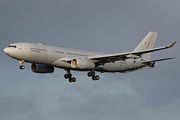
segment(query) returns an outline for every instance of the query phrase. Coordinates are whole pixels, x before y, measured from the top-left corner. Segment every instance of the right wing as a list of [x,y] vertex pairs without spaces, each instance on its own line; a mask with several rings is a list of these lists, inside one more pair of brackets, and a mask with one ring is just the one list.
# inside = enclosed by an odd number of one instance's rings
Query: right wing
[[93,56],[89,56],[88,59],[96,63],[105,63],[112,62],[120,60],[123,60],[131,58],[136,58],[134,59],[140,58],[142,54],[148,53],[161,50],[170,48],[174,46],[176,42],[176,41],[167,46],[157,48],[149,49],[145,50],[137,51],[122,53],[113,54],[101,55]]

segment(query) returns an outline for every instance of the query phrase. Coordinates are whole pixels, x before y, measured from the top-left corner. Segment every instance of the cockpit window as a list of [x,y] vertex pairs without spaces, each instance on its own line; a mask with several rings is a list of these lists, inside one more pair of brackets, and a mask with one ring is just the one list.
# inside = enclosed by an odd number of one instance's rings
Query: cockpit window
[[11,45],[7,47],[17,48],[15,45]]

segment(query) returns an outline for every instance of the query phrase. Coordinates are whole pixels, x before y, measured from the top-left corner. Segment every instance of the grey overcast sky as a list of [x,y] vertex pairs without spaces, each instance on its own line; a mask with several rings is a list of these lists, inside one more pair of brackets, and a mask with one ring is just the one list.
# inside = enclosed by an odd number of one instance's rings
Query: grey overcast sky
[[[168,120],[176,120],[180,119],[180,74],[179,70],[180,66],[179,61],[180,54],[179,53],[180,49],[179,45],[180,33],[180,0],[0,0],[0,7],[0,67],[0,120],[70,120],[74,119],[83,120]],[[20,42],[26,42],[41,43],[51,45],[82,49],[108,53],[115,53],[132,51],[146,35],[150,31],[157,31],[158,35],[155,47],[167,45],[176,40],[178,41],[174,48],[153,53],[151,59],[167,57],[176,57],[176,59],[157,63],[154,69],[141,71],[125,74],[117,73],[113,74],[105,73],[98,73],[102,79],[95,82],[88,78],[86,72],[79,72],[71,71],[77,79],[77,83],[70,83],[63,78],[65,71],[57,68],[53,74],[36,74],[31,71],[30,64],[26,63],[26,70],[19,70],[19,63],[6,55],[2,50],[11,43]]]

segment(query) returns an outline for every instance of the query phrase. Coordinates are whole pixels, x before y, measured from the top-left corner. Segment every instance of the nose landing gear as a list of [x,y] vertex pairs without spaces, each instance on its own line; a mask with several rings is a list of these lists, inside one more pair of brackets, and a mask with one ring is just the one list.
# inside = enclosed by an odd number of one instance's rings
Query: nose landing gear
[[23,66],[24,60],[19,60],[19,63],[22,65],[18,67],[21,69],[21,70],[25,68],[24,64]]

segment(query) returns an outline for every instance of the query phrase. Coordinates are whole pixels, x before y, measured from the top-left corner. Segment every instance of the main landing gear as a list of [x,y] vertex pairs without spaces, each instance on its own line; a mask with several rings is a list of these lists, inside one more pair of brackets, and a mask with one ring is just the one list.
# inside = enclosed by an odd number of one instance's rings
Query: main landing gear
[[76,78],[71,76],[73,75],[70,73],[70,70],[66,70],[67,72],[68,73],[64,75],[64,78],[67,79],[69,78],[69,82],[76,82]]
[[[70,71],[71,70],[66,70],[67,72],[68,73],[64,75],[65,80],[66,79],[69,79],[69,82],[76,82],[76,78],[74,77],[72,77],[72,75]],[[93,81],[98,80],[101,78],[97,75],[96,76],[94,71],[90,72],[89,71],[87,75],[90,77],[92,77],[92,80],[95,80]]]
[[90,72],[89,71],[87,75],[89,76],[87,77],[92,77],[92,80],[95,80],[93,81],[98,80],[101,78],[97,75],[96,76],[94,71]]
[[23,66],[24,60],[19,60],[19,63],[22,65],[19,67],[21,70],[25,68],[24,64]]

